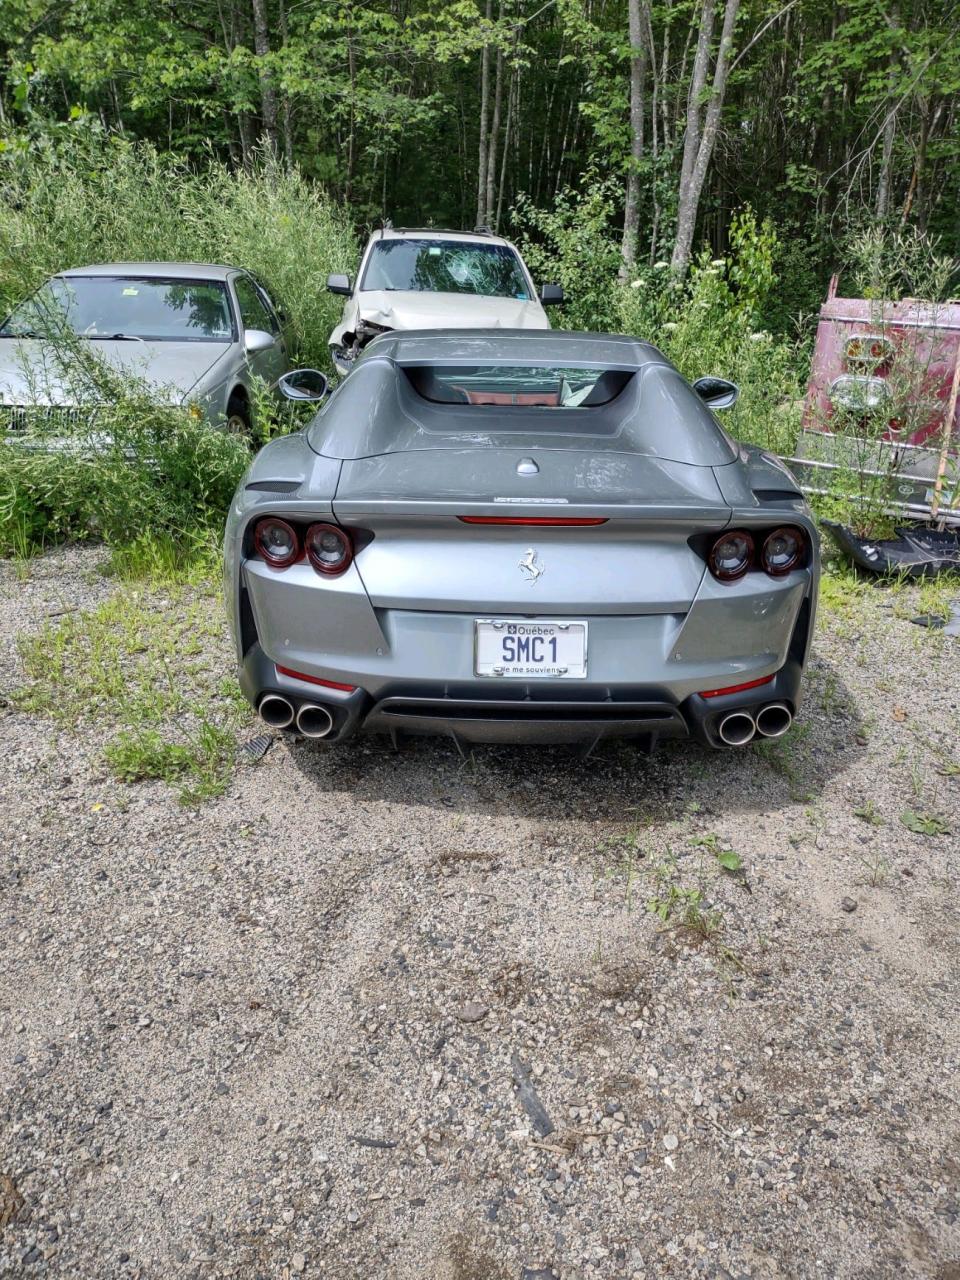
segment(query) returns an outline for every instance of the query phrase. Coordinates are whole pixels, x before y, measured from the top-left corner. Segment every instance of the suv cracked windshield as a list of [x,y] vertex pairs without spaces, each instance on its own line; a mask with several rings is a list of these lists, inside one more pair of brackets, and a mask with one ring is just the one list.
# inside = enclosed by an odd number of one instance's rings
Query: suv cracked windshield
[[361,283],[363,291],[397,291],[450,293],[509,298],[524,302],[530,298],[529,286],[515,253],[507,245],[486,243],[466,243],[447,240],[414,240],[397,238],[380,241],[373,247]]

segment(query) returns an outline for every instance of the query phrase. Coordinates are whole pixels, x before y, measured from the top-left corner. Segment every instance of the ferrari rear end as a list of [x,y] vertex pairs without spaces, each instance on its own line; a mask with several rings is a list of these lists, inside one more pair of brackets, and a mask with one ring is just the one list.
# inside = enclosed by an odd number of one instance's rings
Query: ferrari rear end
[[267,724],[334,744],[360,731],[448,734],[463,742],[594,742],[611,736],[653,742],[690,736],[718,748],[785,733],[796,713],[813,623],[818,569],[816,531],[796,486],[776,460],[732,446],[705,405],[657,351],[631,341],[552,333],[542,350],[498,334],[420,343],[413,337],[375,343],[305,434],[277,441],[262,451],[237,495],[227,533],[227,586],[243,690]]

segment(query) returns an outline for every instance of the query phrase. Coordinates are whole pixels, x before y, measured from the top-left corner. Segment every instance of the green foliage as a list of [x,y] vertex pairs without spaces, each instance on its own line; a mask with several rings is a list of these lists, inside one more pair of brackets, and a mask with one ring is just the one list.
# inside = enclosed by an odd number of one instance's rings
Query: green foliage
[[114,775],[122,782],[160,780],[170,783],[183,783],[180,794],[183,803],[192,804],[222,794],[228,783],[236,745],[234,734],[208,721],[202,721],[198,729],[184,742],[172,742],[165,739],[159,731],[131,729],[122,731],[104,747],[104,758]]
[[937,836],[949,834],[951,829],[949,823],[944,819],[935,815],[920,813],[910,810],[906,810],[901,815],[901,823],[911,832],[928,836]]
[[186,560],[218,537],[230,498],[250,458],[244,442],[190,419],[186,413],[128,400],[100,408],[95,429],[76,435],[54,448],[46,448],[42,439],[0,443],[0,554],[26,554],[66,539],[99,538],[114,547],[166,543],[172,556]]
[[558,283],[563,286],[566,300],[557,317],[557,328],[615,331],[617,326],[614,283],[620,263],[619,244],[612,227],[615,211],[615,186],[610,180],[600,181],[590,177],[579,190],[566,189],[560,192],[551,209],[536,208],[527,196],[520,197],[510,214],[520,230],[519,245],[536,281]]
[[759,223],[751,210],[743,209],[731,222],[731,252],[717,259],[703,249],[684,283],[675,279],[665,261],[635,272],[633,279],[615,292],[620,330],[654,342],[691,381],[706,374],[727,377],[738,383],[741,394],[737,405],[724,416],[724,426],[739,439],[785,455],[791,453],[799,430],[802,392],[801,359],[796,343],[754,327],[776,283],[774,268],[778,246],[774,228],[768,220]]

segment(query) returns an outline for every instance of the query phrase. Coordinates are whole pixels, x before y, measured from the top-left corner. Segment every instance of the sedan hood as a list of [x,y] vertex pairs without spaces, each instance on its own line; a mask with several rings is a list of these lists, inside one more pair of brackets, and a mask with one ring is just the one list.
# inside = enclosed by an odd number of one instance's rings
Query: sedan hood
[[550,329],[549,322],[539,301],[449,293],[409,291],[371,291],[358,294],[360,318],[396,330],[415,330],[437,328],[461,328]]
[[[230,349],[227,343],[165,341],[151,342],[94,339],[89,342],[92,353],[114,369],[147,382],[173,403],[179,403],[196,384]],[[0,338],[0,403],[23,405],[71,405],[91,399],[88,376],[53,344],[42,340]]]

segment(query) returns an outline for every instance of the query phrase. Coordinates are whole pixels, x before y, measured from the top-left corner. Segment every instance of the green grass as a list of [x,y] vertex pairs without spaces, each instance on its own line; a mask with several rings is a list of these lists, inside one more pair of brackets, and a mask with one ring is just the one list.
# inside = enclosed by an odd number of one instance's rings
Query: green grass
[[189,735],[186,742],[167,741],[158,730],[123,729],[104,749],[104,757],[116,778],[127,783],[147,780],[162,780],[171,784],[182,782],[181,799],[184,803],[196,803],[222,794],[229,780],[236,743],[234,733],[209,721],[203,721],[195,732]]
[[237,732],[249,712],[232,677],[224,674],[228,664],[219,599],[208,582],[200,586],[171,582],[139,588],[129,585],[93,609],[47,623],[35,636],[20,640],[19,651],[27,682],[15,697],[22,709],[49,716],[66,727],[100,724],[112,734],[102,752],[114,776],[126,782],[157,778],[179,785],[182,800],[188,804],[221,793],[229,781]]

